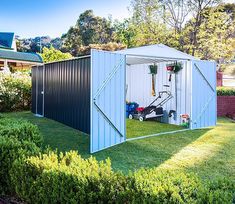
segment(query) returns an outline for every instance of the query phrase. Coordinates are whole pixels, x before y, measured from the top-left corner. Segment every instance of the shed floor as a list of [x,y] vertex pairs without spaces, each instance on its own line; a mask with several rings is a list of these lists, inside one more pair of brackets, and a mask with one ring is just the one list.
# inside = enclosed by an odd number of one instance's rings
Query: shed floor
[[138,137],[143,136],[160,133],[164,132],[168,132],[177,130],[181,130],[185,128],[184,127],[176,125],[169,124],[157,122],[158,121],[147,121],[141,122],[138,120],[133,120],[127,119],[126,123],[127,137],[128,139]]

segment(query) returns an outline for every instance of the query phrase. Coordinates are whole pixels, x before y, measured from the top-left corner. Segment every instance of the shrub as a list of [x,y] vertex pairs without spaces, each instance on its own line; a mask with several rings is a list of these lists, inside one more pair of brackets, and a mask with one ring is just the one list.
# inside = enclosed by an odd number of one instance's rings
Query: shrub
[[31,101],[31,78],[28,74],[19,72],[17,73],[0,73],[0,111],[2,112],[20,110],[26,110],[30,109]]
[[15,119],[9,118],[1,118],[0,116],[0,136],[9,137],[14,137],[20,141],[30,141],[34,143],[38,146],[41,146],[43,140],[41,135],[40,134],[38,127],[24,120]]
[[30,203],[95,203],[99,202],[106,203],[117,201],[123,197],[121,195],[126,193],[126,180],[123,174],[114,173],[111,169],[110,161],[108,159],[104,162],[98,162],[92,157],[86,160],[81,158],[82,157],[75,152],[72,151],[67,153],[58,155],[53,152],[39,156],[29,158],[25,160],[19,160],[15,162],[11,174],[13,185],[15,186],[17,195],[24,199]]
[[219,87],[217,87],[217,95],[220,96],[235,96],[235,89],[233,88]]
[[213,183],[207,184],[203,183],[198,177],[192,174],[187,174],[180,172],[160,172],[153,169],[147,170],[140,170],[127,176],[112,171],[110,161],[98,162],[93,158],[83,159],[76,152],[72,151],[58,156],[55,152],[50,152],[45,154],[15,161],[11,173],[13,185],[18,196],[30,203],[216,203],[217,199],[226,203],[231,203],[233,198],[233,190],[234,185],[231,183],[226,184],[222,183],[215,184]]
[[33,143],[28,141],[20,141],[18,140],[14,137],[6,137],[0,136],[0,165],[1,163],[0,170],[0,192],[1,194],[5,193],[9,193],[14,191],[11,184],[10,179],[9,172],[12,168],[12,165],[15,160],[24,157],[33,155],[39,152],[39,148]]

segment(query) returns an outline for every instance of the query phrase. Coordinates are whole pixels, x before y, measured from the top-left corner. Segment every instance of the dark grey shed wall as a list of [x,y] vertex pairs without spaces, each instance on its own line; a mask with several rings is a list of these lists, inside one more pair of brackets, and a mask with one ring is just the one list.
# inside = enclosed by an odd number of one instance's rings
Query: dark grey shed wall
[[36,79],[37,81],[37,75],[36,77],[37,73],[37,67],[33,67],[32,70],[32,103],[31,110],[35,115],[36,113],[36,96],[37,90],[36,92],[37,87],[37,83]]
[[86,57],[69,60],[45,64],[44,73],[44,116],[62,123],[79,130],[89,134],[90,132],[90,75],[91,71],[90,62],[90,57],[88,56]]
[[37,66],[32,68],[32,112],[39,115],[43,115],[43,66]]

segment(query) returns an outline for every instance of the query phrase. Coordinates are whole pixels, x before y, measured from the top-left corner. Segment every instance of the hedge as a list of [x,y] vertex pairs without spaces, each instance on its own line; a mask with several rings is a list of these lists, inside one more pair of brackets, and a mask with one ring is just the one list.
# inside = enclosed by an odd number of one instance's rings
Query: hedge
[[196,175],[179,172],[161,172],[154,169],[147,170],[143,169],[138,171],[127,176],[112,171],[110,161],[98,162],[93,158],[83,159],[75,151],[71,151],[64,154],[57,155],[55,151],[21,160],[15,161],[11,173],[11,178],[17,194],[21,198],[30,203],[231,203],[233,199],[233,195],[235,186],[232,181],[221,182],[204,184]]
[[42,137],[39,132],[38,128],[34,125],[26,121],[14,119],[6,118],[0,115],[0,194],[12,192],[12,185],[10,179],[9,173],[12,167],[13,162],[17,159],[37,154],[41,151],[39,147],[42,143]]
[[38,146],[41,146],[43,141],[42,137],[40,134],[38,127],[34,125],[27,121],[23,120],[8,118],[3,118],[0,118],[0,136],[9,137],[14,137],[18,139],[20,141],[29,141],[34,143]]
[[181,172],[174,172],[160,171],[156,169],[142,169],[125,175],[119,172],[114,172],[111,167],[111,162],[109,159],[99,162],[94,158],[83,159],[77,152],[73,151],[62,153],[47,150],[44,153],[37,145],[41,144],[40,136],[37,127],[25,121],[4,118],[0,119],[1,130],[0,139],[0,160],[1,164],[0,175],[0,194],[7,193],[18,197],[28,203],[130,203],[232,203],[235,199],[234,192],[235,186],[234,181],[225,180],[221,180],[210,182],[203,182],[194,174],[189,174]]
[[28,110],[30,109],[31,101],[31,77],[26,73],[17,72],[15,73],[6,73],[2,72],[1,74],[0,72],[0,112],[16,111],[23,110]]
[[217,96],[235,96],[235,89],[233,88],[221,87],[217,87]]

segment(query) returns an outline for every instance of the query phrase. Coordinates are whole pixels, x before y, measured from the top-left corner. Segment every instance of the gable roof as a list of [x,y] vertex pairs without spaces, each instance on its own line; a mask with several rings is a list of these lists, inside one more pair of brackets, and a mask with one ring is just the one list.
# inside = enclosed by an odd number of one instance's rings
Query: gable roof
[[133,48],[125,49],[126,50],[115,51],[121,54],[131,55],[133,56],[142,57],[140,56],[147,57],[158,58],[163,59],[182,60],[195,60],[196,58],[190,55],[167,46],[163,44],[154,44],[156,45],[151,45]]
[[0,47],[3,48],[8,49],[12,49],[12,45],[14,38],[14,33],[8,32],[0,32]]
[[40,55],[39,55],[35,53],[16,52],[15,51],[7,50],[0,49],[0,59],[6,59],[20,61],[31,62],[42,63],[43,61]]

